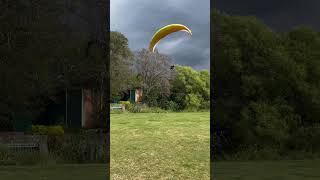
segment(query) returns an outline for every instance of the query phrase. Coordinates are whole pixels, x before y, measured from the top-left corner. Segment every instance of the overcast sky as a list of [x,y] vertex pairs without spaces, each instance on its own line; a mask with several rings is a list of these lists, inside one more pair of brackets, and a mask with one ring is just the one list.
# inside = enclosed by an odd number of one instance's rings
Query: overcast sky
[[110,27],[112,31],[118,31],[124,34],[129,39],[129,47],[134,51],[144,48],[148,48],[149,43],[154,33],[160,28],[166,25],[174,23],[184,24],[192,30],[193,35],[190,37],[184,32],[177,32],[165,38],[158,44],[157,48],[160,53],[167,54],[173,59],[173,63],[181,65],[191,66],[199,70],[210,68],[210,0],[128,0],[110,0]]
[[285,31],[293,28],[297,26],[310,26],[320,30],[320,0],[215,0],[212,6],[217,9],[232,15],[242,15],[246,16],[248,15],[257,17],[266,24],[278,31]]

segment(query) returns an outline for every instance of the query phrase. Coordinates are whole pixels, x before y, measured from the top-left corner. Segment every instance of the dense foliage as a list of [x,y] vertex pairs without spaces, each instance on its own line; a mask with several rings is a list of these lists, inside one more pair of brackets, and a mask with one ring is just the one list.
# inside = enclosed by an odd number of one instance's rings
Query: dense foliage
[[132,75],[130,68],[131,63],[130,62],[130,61],[132,54],[128,46],[128,40],[124,35],[119,32],[111,32],[110,35],[110,80],[111,84],[110,91],[111,96],[114,96],[121,95],[122,92],[128,90],[128,86],[130,78]]
[[206,70],[201,71],[197,71],[187,66],[176,66],[175,69],[176,73],[175,77],[172,82],[172,86],[170,98],[170,102],[176,107],[172,108],[181,110],[186,109],[192,110],[205,109],[209,109],[210,105],[210,76],[208,71]]
[[215,92],[213,92],[215,107],[213,115],[216,134],[215,149],[217,157],[227,154],[231,154],[254,147],[254,151],[268,148],[276,150],[278,154],[282,155],[292,151],[301,151],[316,152],[320,150],[320,145],[312,140],[320,137],[319,121],[320,109],[320,33],[312,29],[303,27],[293,29],[289,32],[279,33],[274,31],[253,17],[243,17],[223,15],[214,11],[212,18],[213,32],[214,37],[212,44],[213,52],[214,85]]
[[71,88],[88,87],[97,88],[104,87],[99,91],[103,92],[106,91],[105,84],[106,72],[106,52],[102,49],[106,48],[101,42],[105,41],[103,33],[97,34],[97,28],[101,28],[104,24],[94,16],[101,12],[99,8],[104,9],[83,1],[76,1],[67,3],[65,0],[51,1],[50,2],[41,0],[37,1],[4,1],[0,3],[1,18],[0,33],[0,130],[12,130],[13,121],[22,119],[30,121],[35,119],[43,112],[45,107],[50,103],[56,101],[56,94],[62,91],[66,88]]

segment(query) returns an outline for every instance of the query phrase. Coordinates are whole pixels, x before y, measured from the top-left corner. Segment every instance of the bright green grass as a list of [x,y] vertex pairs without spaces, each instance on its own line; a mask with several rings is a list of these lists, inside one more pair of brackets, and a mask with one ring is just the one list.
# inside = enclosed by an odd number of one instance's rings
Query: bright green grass
[[[209,180],[209,113],[179,113],[157,114],[140,114],[113,114],[111,118],[111,176],[113,180],[127,179],[131,180],[176,179],[184,179]],[[219,162],[214,163],[214,174],[216,180],[320,180],[320,160],[305,160],[303,161],[285,161]],[[60,166],[37,167],[5,166],[0,166],[0,180],[98,180],[106,179],[106,165],[62,165]]]
[[203,112],[201,113],[163,113],[159,114],[155,113],[119,114],[111,114],[111,178],[114,180],[140,179],[157,180],[165,179],[200,180],[209,180],[209,163],[210,151],[209,142],[210,138],[209,125],[209,113]]
[[106,165],[57,165],[55,166],[50,166],[46,167],[42,166],[0,166],[0,180],[106,180]]
[[320,180],[320,160],[304,160],[302,161],[282,161],[248,162],[218,162],[214,164],[214,176],[216,180]]

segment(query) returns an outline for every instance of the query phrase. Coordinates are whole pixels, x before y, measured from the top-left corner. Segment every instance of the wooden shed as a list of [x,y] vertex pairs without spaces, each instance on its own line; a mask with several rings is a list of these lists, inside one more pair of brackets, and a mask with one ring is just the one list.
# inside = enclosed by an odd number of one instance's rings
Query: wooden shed
[[86,128],[88,129],[93,128],[97,128],[102,125],[101,124],[98,120],[96,116],[97,112],[101,106],[99,108],[99,103],[100,105],[102,101],[102,97],[93,90],[91,89],[75,89],[77,90],[72,90],[66,91],[66,109],[65,120],[67,127],[78,128]]
[[137,89],[133,89],[129,90],[129,96],[130,96],[129,100],[132,102],[141,102],[142,100],[142,89],[140,88],[135,88]]
[[91,89],[81,88],[75,88],[73,89],[66,89],[57,96],[59,100],[50,104],[46,107],[46,111],[42,115],[35,123],[38,124],[47,125],[62,124],[68,128],[84,128],[88,129],[95,128],[102,128],[102,123],[98,121],[97,113],[102,106],[99,107],[99,103],[101,105],[102,101],[102,97],[95,91]]

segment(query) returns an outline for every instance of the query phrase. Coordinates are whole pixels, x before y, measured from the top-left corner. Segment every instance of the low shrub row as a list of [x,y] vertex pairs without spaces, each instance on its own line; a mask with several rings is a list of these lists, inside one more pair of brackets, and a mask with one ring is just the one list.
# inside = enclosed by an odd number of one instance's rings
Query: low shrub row
[[114,105],[116,104],[110,105],[113,106],[117,106],[124,105],[125,107],[125,111],[120,110],[116,110],[112,109],[110,111],[111,114],[119,114],[128,112],[131,113],[159,113],[178,112],[207,112],[211,110],[207,109],[193,109],[191,108],[183,110],[179,110],[179,109],[175,103],[171,101],[167,102],[168,106],[168,108],[152,107],[149,106],[143,103],[130,103],[130,101],[120,101],[120,104]]
[[56,125],[52,126],[37,125],[33,125],[32,128],[32,134],[45,135],[62,135],[64,134],[64,130],[63,126]]

